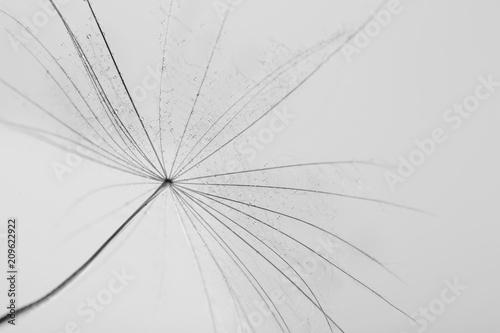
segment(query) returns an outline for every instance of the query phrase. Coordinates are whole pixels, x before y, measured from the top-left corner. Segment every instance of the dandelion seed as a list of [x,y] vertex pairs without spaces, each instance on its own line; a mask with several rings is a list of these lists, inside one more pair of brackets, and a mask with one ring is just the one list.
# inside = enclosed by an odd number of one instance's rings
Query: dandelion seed
[[[123,234],[133,237],[132,229],[157,222],[162,231],[156,233],[161,271],[159,286],[148,285],[144,292],[155,308],[145,307],[146,313],[182,307],[190,308],[164,296],[164,288],[173,294],[176,289],[189,290],[190,286],[169,285],[169,272],[175,268],[167,264],[175,261],[175,255],[165,250],[168,240],[183,239],[200,284],[201,303],[193,317],[203,314],[209,318],[212,332],[348,332],[335,304],[333,281],[345,279],[404,317],[412,318],[369,283],[367,276],[361,276],[339,261],[331,245],[341,246],[365,259],[365,263],[398,278],[383,262],[335,232],[333,215],[343,201],[352,201],[366,210],[377,210],[381,206],[404,210],[408,214],[419,210],[359,193],[364,187],[356,180],[351,187],[339,170],[356,166],[371,168],[387,167],[372,161],[354,160],[283,164],[265,162],[262,167],[248,167],[243,160],[240,169],[228,171],[220,161],[243,159],[236,148],[243,138],[263,123],[287,98],[295,93],[340,52],[359,30],[346,34],[335,33],[297,52],[285,52],[283,58],[265,65],[272,68],[256,79],[247,77],[227,63],[227,31],[234,11],[226,11],[218,27],[201,24],[199,29],[190,25],[189,3],[173,0],[162,3],[160,51],[159,73],[150,74],[143,87],[150,87],[156,79],[155,98],[140,104],[134,96],[129,74],[122,70],[123,55],[113,53],[115,42],[104,33],[109,23],[102,20],[96,3],[89,1],[75,5],[80,13],[76,16],[50,0],[56,13],[58,27],[66,33],[58,45],[72,45],[71,55],[78,60],[61,57],[12,15],[0,10],[12,29],[17,28],[30,35],[34,41],[21,44],[32,61],[47,73],[46,83],[57,93],[63,106],[59,109],[51,107],[20,87],[0,77],[0,83],[35,114],[30,122],[9,114],[2,124],[26,133],[61,150],[70,152],[92,162],[95,166],[134,180],[122,185],[140,191],[130,202],[146,196],[104,239],[100,245],[64,279],[53,284],[48,292],[22,305],[16,313],[28,322],[32,310],[66,293],[78,278],[82,283],[106,256],[120,252],[112,246],[130,244]],[[116,210],[108,210],[95,221],[89,218],[86,225],[73,228],[66,240],[75,238],[130,205],[122,201]],[[172,314],[168,313],[152,324],[152,331],[167,330]],[[82,25],[75,19],[87,14],[91,20]],[[67,212],[58,225],[70,224]],[[126,318],[136,324],[143,323],[142,318]],[[239,1],[228,1],[228,7],[235,9]],[[139,185],[154,186],[146,193]],[[180,234],[173,236],[168,233],[176,228]],[[6,314],[0,320],[4,325],[8,318]],[[122,186],[111,183],[106,189]]]

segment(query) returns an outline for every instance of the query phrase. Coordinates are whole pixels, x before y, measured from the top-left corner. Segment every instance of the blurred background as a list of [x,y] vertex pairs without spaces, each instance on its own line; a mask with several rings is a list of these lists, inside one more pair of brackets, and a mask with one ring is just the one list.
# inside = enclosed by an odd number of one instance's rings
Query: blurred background
[[[500,188],[498,145],[500,137],[500,86],[492,84],[490,93],[455,129],[445,118],[454,106],[477,94],[477,87],[487,81],[500,82],[500,49],[498,42],[500,2],[492,0],[417,1],[404,0],[390,2],[397,8],[386,27],[368,37],[367,45],[356,44],[356,37],[349,44],[354,53],[340,52],[280,106],[294,116],[290,123],[248,162],[254,167],[278,160],[321,161],[353,159],[372,159],[398,167],[402,158],[408,160],[419,148],[415,141],[425,141],[440,129],[447,138],[407,177],[391,187],[386,170],[365,168],[358,170],[364,189],[373,196],[425,210],[435,216],[401,211],[369,215],[358,202],[345,201],[345,209],[356,214],[343,216],[337,228],[342,234],[389,265],[407,284],[377,277],[375,282],[389,299],[422,322],[420,328],[413,327],[406,318],[370,297],[347,299],[342,317],[347,332],[495,332],[500,329],[495,310],[499,309],[500,279],[498,231]],[[2,125],[0,132],[0,217],[3,221],[12,216],[19,217],[20,304],[34,299],[70,273],[138,206],[140,195],[155,187],[100,193],[79,208],[80,213],[65,215],[82,195],[100,186],[137,181],[87,161],[75,162],[61,178],[54,169],[60,163],[68,166],[68,153]],[[164,278],[167,285],[188,284],[163,296],[178,303],[157,307],[154,315],[169,322],[171,332],[209,332],[210,320],[202,303],[202,287],[187,272],[193,273],[192,263],[183,260],[184,240],[173,236],[181,232],[179,226],[162,227],[157,223],[139,227],[125,236],[132,240],[114,245],[115,251],[93,273],[36,313],[18,318],[23,326],[2,328],[6,331],[31,332],[40,326],[44,332],[109,332],[110,326],[125,332],[157,332],[156,320],[141,302],[154,302],[156,297],[141,298],[147,293],[151,277],[144,271],[155,266],[155,256],[180,251],[165,263],[180,270],[167,277],[155,277],[155,283]],[[230,66],[238,69],[243,76],[255,81],[280,53],[303,49],[339,31],[353,31],[381,4],[377,1],[284,0],[240,0],[227,18],[225,41],[220,47]],[[158,64],[163,1],[99,0],[93,4],[129,86],[141,87],[144,77]],[[28,55],[3,31],[0,40],[0,77],[53,105],[58,101],[43,83],[47,78]],[[118,272],[126,270],[134,279],[101,314],[86,324],[74,311],[88,296],[98,294]],[[222,0],[182,1],[182,13],[172,18],[187,25],[186,31],[218,28],[221,23]],[[2,120],[14,118],[29,122],[47,121],[38,113],[34,116],[25,103],[2,85],[0,91]],[[0,8],[29,21],[44,8],[46,2],[0,0]],[[58,18],[51,18],[38,29],[37,37],[51,45],[59,45],[65,34]],[[81,11],[80,0],[60,1],[61,11],[84,27],[90,14]],[[451,303],[439,302],[456,281],[465,288]],[[168,247],[148,240],[159,232],[166,232]],[[141,105],[154,105],[154,92],[148,93]],[[174,215],[174,207],[157,205],[152,210],[163,210]],[[96,220],[90,230],[84,228],[90,215]],[[109,215],[109,211],[131,201],[129,205]],[[110,223],[99,223],[102,216],[111,217]],[[5,26],[13,26],[4,16]],[[0,238],[3,253],[5,238]],[[65,326],[74,321],[78,327]],[[204,34],[198,42],[206,43]]]

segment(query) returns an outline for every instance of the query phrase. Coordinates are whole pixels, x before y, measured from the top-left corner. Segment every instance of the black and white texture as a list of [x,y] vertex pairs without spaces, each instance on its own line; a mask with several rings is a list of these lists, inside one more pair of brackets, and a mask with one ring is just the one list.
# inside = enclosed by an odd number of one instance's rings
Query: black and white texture
[[[494,332],[500,328],[493,311],[498,305],[497,233],[498,165],[498,112],[500,88],[499,49],[495,42],[500,6],[492,1],[351,1],[161,0],[133,1],[101,0],[0,1],[1,44],[0,72],[2,173],[1,219],[19,218],[19,273],[15,326],[2,316],[1,332],[244,332]],[[4,224],[0,234],[2,266],[8,260]],[[1,300],[7,296],[7,284],[1,288]]]

